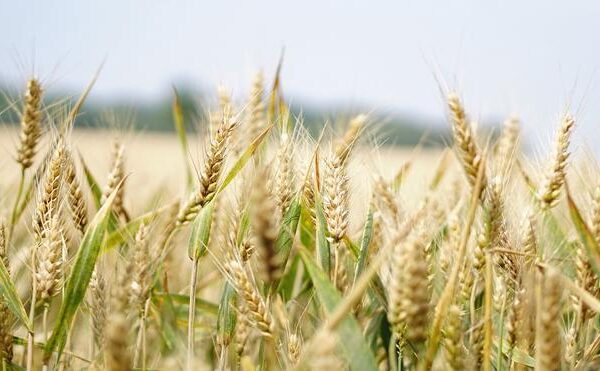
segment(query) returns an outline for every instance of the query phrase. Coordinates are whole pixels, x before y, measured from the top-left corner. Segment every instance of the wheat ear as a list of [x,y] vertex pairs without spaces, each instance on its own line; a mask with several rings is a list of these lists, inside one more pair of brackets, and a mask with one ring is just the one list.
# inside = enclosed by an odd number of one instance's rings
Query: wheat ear
[[343,239],[347,231],[349,220],[349,185],[345,167],[340,158],[334,155],[326,161],[326,170],[324,180],[323,205],[329,233],[333,244],[336,245]]
[[347,131],[341,139],[340,139],[335,147],[335,155],[339,158],[342,165],[345,165],[349,157],[351,152],[355,145],[360,135],[364,128],[365,124],[367,120],[367,115],[363,114],[359,114],[350,120]]
[[569,152],[569,146],[575,123],[573,117],[567,114],[563,116],[557,135],[554,150],[554,154],[549,170],[544,179],[537,193],[537,198],[540,204],[541,210],[547,210],[553,207],[557,204],[560,194],[561,189],[566,179],[566,168],[568,164]]
[[20,134],[16,160],[21,166],[23,170],[27,169],[33,164],[33,160],[37,150],[37,146],[42,132],[42,113],[41,109],[43,92],[40,82],[37,79],[33,78],[28,81],[25,96],[25,101],[23,111],[21,117],[21,130]]
[[[466,115],[465,110],[458,96],[454,94],[450,94],[447,98],[447,102],[450,114],[453,136],[464,171],[471,186],[475,185],[476,180],[479,169],[482,165],[481,163],[482,159],[480,151],[475,140],[473,131]],[[483,180],[482,189],[485,189],[485,174]]]
[[38,200],[33,222],[33,228],[35,239],[38,241],[42,239],[44,230],[50,221],[53,215],[58,212],[60,193],[64,171],[65,155],[66,151],[63,140],[59,139],[55,144],[47,166],[45,172],[44,179],[39,190]]
[[124,206],[124,199],[125,189],[124,184],[121,183],[125,177],[125,160],[124,153],[125,147],[117,139],[113,144],[113,156],[111,170],[108,176],[108,180],[101,201],[103,204],[120,183],[121,186],[118,189],[112,205],[114,212],[121,218],[128,221],[129,217]]
[[276,241],[278,234],[278,213],[277,206],[271,191],[264,181],[264,179],[268,179],[267,170],[258,171],[258,175],[255,179],[252,196],[252,217],[251,222],[253,234],[257,247],[258,254],[261,262],[260,276],[266,284],[271,284],[280,278],[284,264],[282,257],[276,250]]
[[36,265],[34,274],[37,300],[41,303],[47,303],[51,298],[59,293],[62,276],[62,264],[63,236],[60,225],[58,213],[56,213],[43,231],[43,237],[36,249],[35,254]]
[[561,331],[560,325],[561,317],[561,283],[557,273],[547,270],[539,275],[540,281],[537,286],[536,337],[535,366],[535,370],[540,370],[548,371],[561,369],[562,354]]
[[223,121],[211,139],[203,170],[200,176],[200,184],[180,210],[177,219],[177,225],[180,226],[188,223],[193,220],[201,208],[213,199],[216,193],[219,179],[225,163],[226,154],[229,147],[229,140],[236,125],[234,121]]
[[444,337],[444,344],[445,356],[447,364],[451,370],[459,371],[464,369],[464,358],[463,360],[464,353],[462,341],[462,311],[459,305],[454,304],[450,306],[446,320],[446,325],[443,331]]
[[288,134],[284,132],[281,134],[279,147],[277,155],[277,169],[274,184],[274,191],[281,216],[284,216],[294,195],[295,187],[295,175],[293,158],[293,143]]
[[258,291],[254,283],[251,282],[245,269],[239,262],[232,260],[226,264],[226,269],[234,287],[243,300],[248,310],[248,317],[257,328],[263,336],[269,337],[273,337],[274,333],[274,323],[270,312],[268,311],[264,300]]
[[91,318],[95,349],[101,349],[104,344],[104,334],[106,323],[107,314],[106,311],[106,283],[101,273],[96,268],[92,274],[89,286],[88,307],[89,305]]
[[77,174],[74,160],[69,150],[66,157],[67,157],[65,176],[65,180],[68,185],[68,202],[73,222],[78,231],[83,235],[87,227],[88,219],[88,214],[86,202]]
[[251,141],[260,134],[266,125],[265,116],[265,105],[263,101],[264,89],[264,78],[262,72],[258,72],[253,79],[248,106],[249,113],[248,124],[248,135]]
[[108,317],[106,330],[104,335],[105,341],[104,349],[105,355],[105,365],[107,370],[112,371],[128,371],[132,369],[132,362],[129,350],[129,332],[130,326],[127,320],[127,314],[129,305],[128,294],[128,290],[130,279],[129,272],[125,271],[119,274],[116,287],[114,289],[111,308],[111,312]]

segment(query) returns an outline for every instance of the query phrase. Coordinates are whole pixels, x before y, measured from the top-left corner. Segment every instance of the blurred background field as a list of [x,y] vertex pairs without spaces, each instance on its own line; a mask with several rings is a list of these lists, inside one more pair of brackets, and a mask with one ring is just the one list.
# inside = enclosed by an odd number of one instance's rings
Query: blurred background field
[[[135,190],[135,196],[127,200],[134,213],[138,214],[156,205],[184,195],[186,177],[180,144],[174,132],[133,131],[125,132],[112,130],[87,128],[74,130],[72,136],[76,151],[81,155],[98,181],[103,184],[110,170],[112,143],[117,137],[127,146],[125,155],[128,172],[127,188]],[[442,152],[442,148],[426,148],[419,150],[409,147],[386,146],[373,148],[365,146],[358,149],[359,154],[351,161],[350,170],[353,191],[361,202],[352,204],[353,209],[362,215],[369,202],[370,185],[377,177],[392,178],[407,162],[411,161],[411,174],[407,187],[415,192],[415,201],[422,192],[422,186],[428,183],[432,168],[438,163]],[[0,146],[2,153],[0,160],[0,177],[5,180],[2,185],[10,184],[15,188],[18,181],[18,166],[13,159],[18,136],[18,127],[0,126]],[[187,159],[198,168],[204,158],[203,135],[188,135],[190,151]],[[298,161],[305,162],[310,154],[304,153]],[[0,205],[7,207],[5,198],[0,196]],[[368,174],[365,179],[361,174]]]

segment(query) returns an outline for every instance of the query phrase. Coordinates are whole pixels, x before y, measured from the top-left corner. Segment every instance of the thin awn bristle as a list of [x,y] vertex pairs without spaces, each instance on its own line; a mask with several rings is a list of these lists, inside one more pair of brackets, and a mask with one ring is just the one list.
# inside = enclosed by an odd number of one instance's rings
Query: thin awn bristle
[[544,180],[537,193],[537,198],[540,204],[541,210],[547,210],[555,206],[558,202],[561,190],[566,178],[566,169],[568,164],[569,152],[569,146],[575,123],[574,119],[571,115],[567,114],[562,118],[556,140],[553,159],[550,164],[550,168],[548,172],[545,176]]
[[353,148],[354,148],[359,136],[364,128],[365,124],[367,120],[367,115],[363,114],[359,114],[350,120],[347,131],[344,135],[339,141],[335,147],[335,151],[336,157],[340,158],[340,162],[343,166],[347,161]]
[[25,96],[25,102],[21,118],[21,130],[16,160],[24,170],[32,166],[34,157],[36,153],[38,144],[42,131],[41,122],[42,124],[42,113],[41,109],[43,92],[40,83],[37,79],[33,78],[28,81]]
[[496,159],[499,163],[499,167],[502,174],[506,175],[508,174],[513,163],[518,150],[520,133],[520,120],[516,117],[513,116],[508,118],[504,123],[502,132],[500,136],[496,150]]

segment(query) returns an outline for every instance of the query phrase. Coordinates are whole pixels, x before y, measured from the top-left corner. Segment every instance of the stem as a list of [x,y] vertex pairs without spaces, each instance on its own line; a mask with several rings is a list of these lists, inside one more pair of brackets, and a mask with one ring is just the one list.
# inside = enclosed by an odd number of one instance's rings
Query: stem
[[220,347],[219,356],[218,365],[217,369],[221,371],[227,370],[225,369],[226,359],[226,354],[227,350],[225,346],[221,345]]
[[[47,328],[48,311],[49,307],[48,303],[45,303],[44,305],[42,326],[44,343],[47,341],[47,333],[48,335]],[[46,361],[45,361],[43,365],[43,371],[47,371],[48,369],[48,365]]]
[[8,237],[8,242],[11,239],[14,229],[16,223],[18,218],[17,211],[22,194],[25,181],[25,169],[21,167],[21,172],[19,184],[17,194],[13,208],[11,214],[11,219],[9,232]]
[[140,328],[138,334],[134,356],[134,367],[140,364],[139,358],[141,357],[141,363],[142,370],[146,370],[146,324],[148,309],[149,311],[150,298],[148,298],[144,304],[140,312]]
[[146,370],[146,337],[146,323],[148,308],[149,310],[150,299],[148,299],[145,304],[144,307],[142,317],[142,350],[142,370]]
[[[28,333],[27,354],[27,365],[26,367],[27,371],[33,371],[33,359],[34,337],[34,322],[36,301],[36,297],[37,285],[35,277],[35,269],[33,275],[32,294],[32,298],[30,304],[29,320],[32,328]],[[33,257],[36,254],[32,254]],[[35,267],[35,265],[32,266]]]
[[194,370],[193,364],[194,364],[193,360],[194,356],[195,330],[194,325],[195,321],[196,293],[197,275],[199,255],[198,257],[197,253],[194,257],[193,263],[191,271],[190,284],[188,319],[187,365],[187,370],[190,371]]
[[[427,370],[431,368],[439,347],[441,328],[446,314],[446,310],[452,301],[454,297],[459,274],[467,253],[467,247],[479,200],[479,196],[483,190],[484,166],[480,166],[475,185],[472,190],[470,204],[465,222],[465,226],[462,232],[459,246],[454,266],[441,294],[434,311],[434,317],[431,326],[430,334],[424,359],[419,370]],[[481,158],[486,158],[486,152]]]
[[[484,371],[491,371],[491,364],[492,332],[492,288],[492,274],[491,257],[488,251],[485,255],[485,286],[484,309],[484,337],[482,366]],[[503,355],[499,354],[499,358]]]
[[[92,361],[95,357],[95,338],[93,335],[90,339],[89,348],[89,357]],[[91,333],[94,333],[93,318],[92,320],[91,315],[89,319]]]
[[[503,358],[503,347],[505,327],[504,325],[506,308],[508,297],[508,293],[505,289],[500,315],[500,319],[499,328],[500,337],[498,347],[497,365],[496,370],[502,370]],[[512,358],[512,351],[515,349],[510,350],[510,356],[508,366],[510,369],[510,362]]]

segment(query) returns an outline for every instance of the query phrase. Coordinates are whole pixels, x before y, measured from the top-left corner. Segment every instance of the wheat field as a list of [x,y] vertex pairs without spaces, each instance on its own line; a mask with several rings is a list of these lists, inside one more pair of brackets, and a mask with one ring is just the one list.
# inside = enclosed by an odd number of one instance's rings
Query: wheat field
[[509,116],[497,138],[476,130],[469,118],[468,107],[455,92],[446,92],[448,126],[454,142],[440,149],[382,147],[375,122],[366,114],[324,126],[321,137],[310,137],[285,102],[276,77],[271,88],[259,73],[243,102],[233,102],[225,89],[219,89],[216,107],[201,107],[211,113],[198,131],[189,131],[176,99],[172,108],[176,134],[135,132],[117,127],[103,131],[72,128],[88,91],[74,105],[44,103],[44,86],[31,77],[17,102],[21,126],[0,129],[0,295],[0,353],[3,369],[176,370],[338,370],[583,370],[599,368],[600,176],[594,159],[571,155],[571,137],[578,119],[563,111],[556,123],[556,138],[543,158],[533,158],[522,150],[519,119]]

